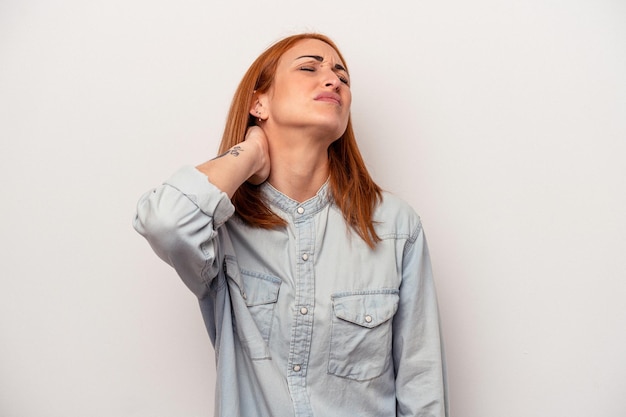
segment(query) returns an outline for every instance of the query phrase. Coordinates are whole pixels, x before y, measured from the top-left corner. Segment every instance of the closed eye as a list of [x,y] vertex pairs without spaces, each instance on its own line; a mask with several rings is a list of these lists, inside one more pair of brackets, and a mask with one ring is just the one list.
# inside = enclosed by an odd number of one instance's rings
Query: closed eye
[[[342,74],[338,72],[336,72],[336,74],[339,80],[344,84],[349,86],[350,84],[349,79],[345,76]],[[317,67],[313,66],[305,65],[307,66],[303,66],[299,67],[299,70],[302,71],[315,72]]]

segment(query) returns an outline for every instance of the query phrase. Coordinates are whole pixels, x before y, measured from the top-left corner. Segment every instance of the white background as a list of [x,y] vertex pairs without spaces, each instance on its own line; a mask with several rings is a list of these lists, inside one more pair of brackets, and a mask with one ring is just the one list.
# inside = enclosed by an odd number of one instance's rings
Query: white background
[[373,175],[382,186],[408,200],[421,215],[430,243],[445,330],[453,417],[623,417],[626,413],[626,163],[626,3],[619,0],[535,0],[299,2],[286,1],[134,0],[0,0],[0,415],[4,417],[131,416],[211,416],[214,381],[213,353],[194,298],[169,267],[160,261],[130,225],[138,197],[184,164],[196,164],[214,156],[232,94],[248,65],[268,45],[284,35],[310,30],[328,33],[339,45],[351,68],[354,99],[352,113],[362,151]]

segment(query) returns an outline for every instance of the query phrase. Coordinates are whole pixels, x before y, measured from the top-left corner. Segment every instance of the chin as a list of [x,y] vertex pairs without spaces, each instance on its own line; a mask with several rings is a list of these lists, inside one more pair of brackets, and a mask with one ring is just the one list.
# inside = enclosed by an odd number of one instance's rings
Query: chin
[[327,118],[323,120],[320,120],[318,125],[321,131],[323,131],[329,136],[333,137],[333,141],[334,140],[342,136],[345,131],[347,127],[347,121],[339,120],[335,117],[331,119]]

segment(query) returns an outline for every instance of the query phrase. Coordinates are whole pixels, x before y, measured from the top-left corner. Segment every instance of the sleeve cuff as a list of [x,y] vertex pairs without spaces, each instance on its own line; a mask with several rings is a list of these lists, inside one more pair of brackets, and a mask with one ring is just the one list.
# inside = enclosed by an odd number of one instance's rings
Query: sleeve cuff
[[197,205],[200,210],[213,218],[213,223],[215,230],[229,219],[234,213],[235,209],[227,194],[211,183],[205,175],[192,166],[185,166],[172,175],[165,183],[177,189]]

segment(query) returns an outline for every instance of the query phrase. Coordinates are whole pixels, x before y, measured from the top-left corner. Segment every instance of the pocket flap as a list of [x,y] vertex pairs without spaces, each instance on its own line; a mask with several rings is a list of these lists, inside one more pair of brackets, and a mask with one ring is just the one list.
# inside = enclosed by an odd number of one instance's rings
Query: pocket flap
[[247,306],[253,306],[277,302],[280,287],[282,280],[276,276],[249,271],[239,267],[235,258],[227,256],[224,261],[224,271],[228,278],[232,280],[238,288],[243,299]]
[[389,290],[383,290],[374,292],[366,291],[336,294],[332,296],[334,310],[336,317],[363,327],[372,328],[377,326],[392,318],[397,311],[399,300],[399,295],[398,290],[393,289]]
[[242,295],[247,305],[252,306],[277,302],[280,286],[282,282],[279,278],[270,275],[247,271],[242,269],[241,272],[243,284],[243,293]]

